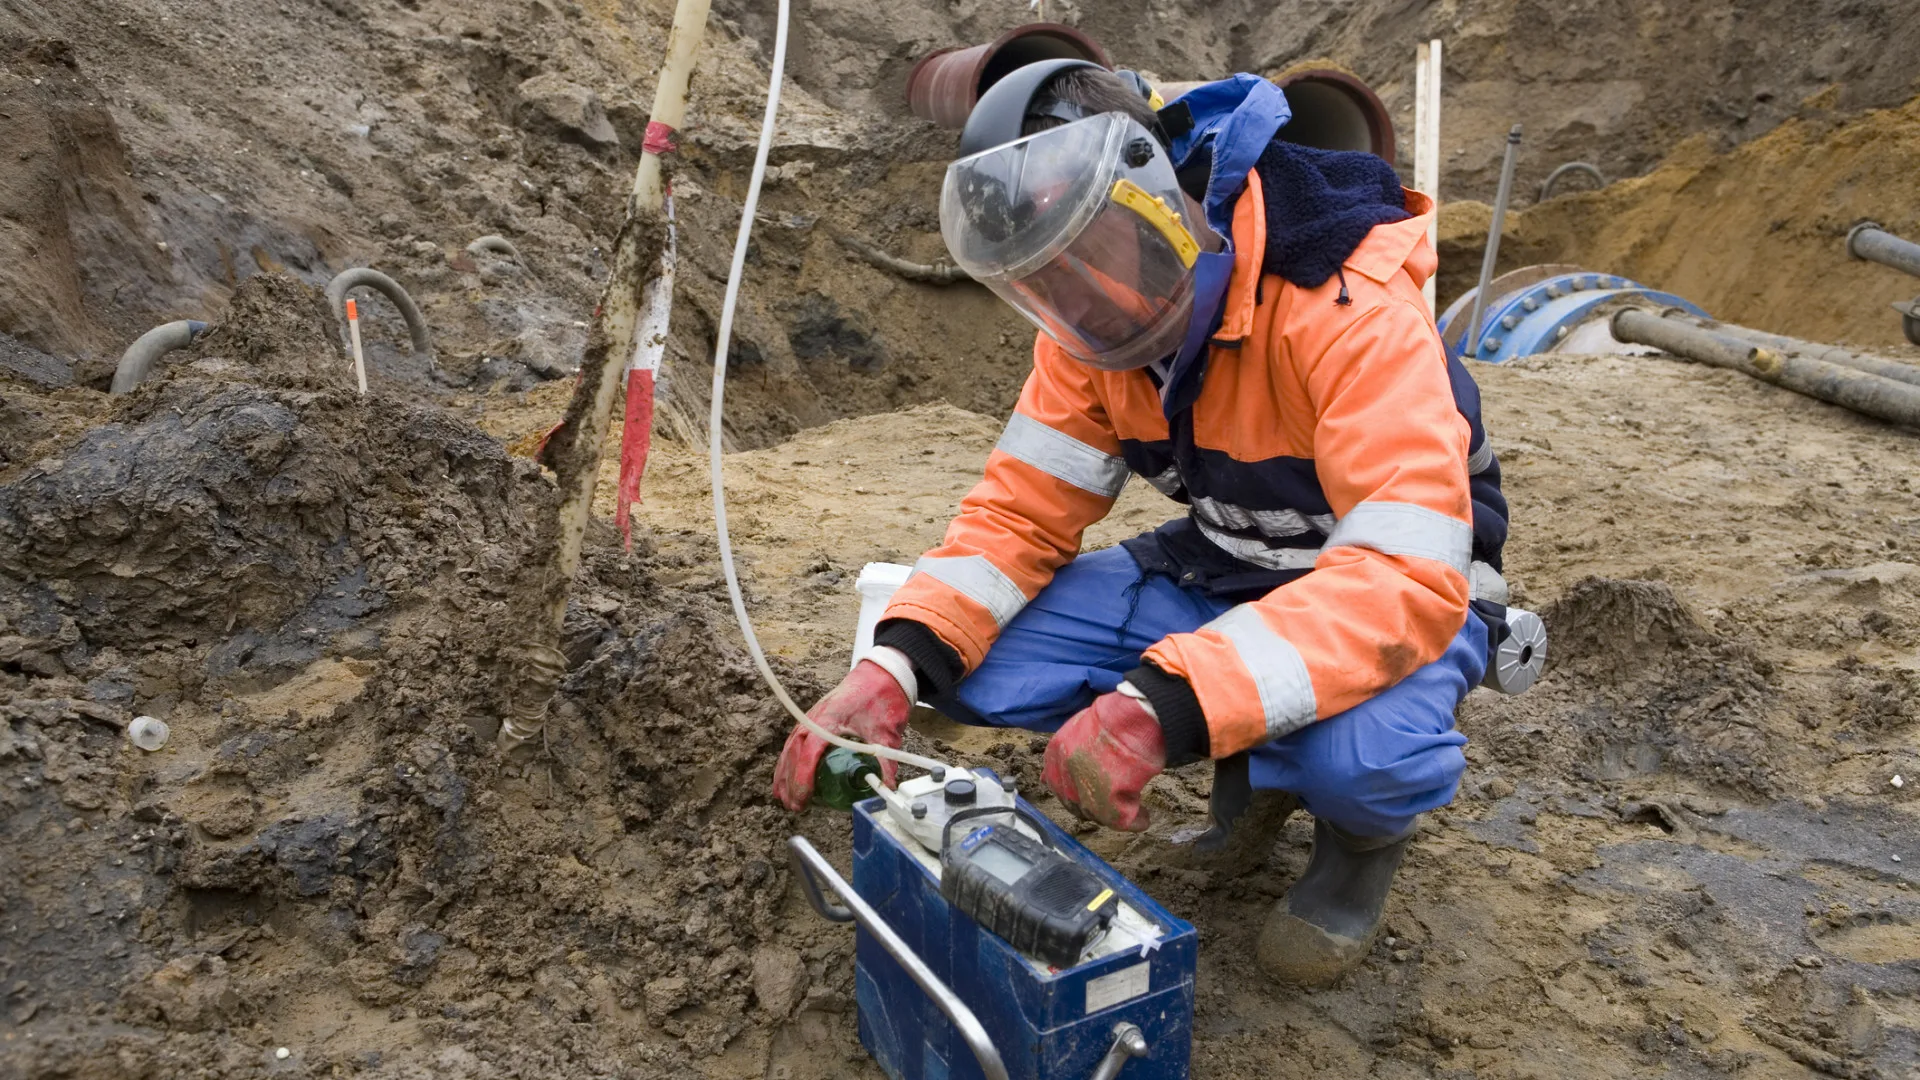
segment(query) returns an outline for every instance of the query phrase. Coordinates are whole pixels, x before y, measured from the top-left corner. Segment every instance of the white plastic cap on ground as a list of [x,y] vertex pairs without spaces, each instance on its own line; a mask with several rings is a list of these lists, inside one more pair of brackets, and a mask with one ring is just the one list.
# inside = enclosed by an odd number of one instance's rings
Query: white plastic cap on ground
[[136,716],[128,725],[127,732],[130,739],[136,746],[145,751],[157,751],[165,745],[169,736],[169,727],[165,722],[153,716]]

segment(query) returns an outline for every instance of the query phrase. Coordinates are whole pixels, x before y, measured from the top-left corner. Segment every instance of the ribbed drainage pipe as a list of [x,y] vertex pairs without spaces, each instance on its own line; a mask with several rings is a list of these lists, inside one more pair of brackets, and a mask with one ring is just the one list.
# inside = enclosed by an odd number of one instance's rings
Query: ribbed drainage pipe
[[181,320],[163,324],[150,330],[135,340],[125,351],[116,368],[110,390],[114,394],[129,393],[147,378],[154,363],[165,354],[188,345],[207,329],[208,323],[192,320]]
[[349,269],[335,276],[326,287],[326,298],[337,321],[344,327],[346,322],[345,303],[347,293],[354,288],[368,287],[384,295],[393,302],[408,326],[413,352],[418,355],[429,355],[431,351],[431,339],[428,327],[419,309],[403,287],[390,277],[376,270],[363,267]]
[[1645,310],[1629,309],[1615,313],[1611,322],[1612,335],[1620,341],[1649,345],[1677,356],[1742,372],[1754,378],[1866,415],[1905,426],[1920,427],[1920,387],[1828,362],[1764,349],[1742,338],[1693,326]]
[[1579,172],[1588,175],[1594,180],[1596,187],[1606,187],[1607,181],[1598,168],[1588,163],[1575,161],[1564,163],[1553,170],[1539,188],[1536,203],[1541,203],[1550,199],[1559,181],[1568,174]]
[[486,253],[494,253],[504,255],[516,262],[523,262],[522,256],[515,245],[505,237],[495,234],[488,234],[475,239],[466,246],[466,252],[477,256]]

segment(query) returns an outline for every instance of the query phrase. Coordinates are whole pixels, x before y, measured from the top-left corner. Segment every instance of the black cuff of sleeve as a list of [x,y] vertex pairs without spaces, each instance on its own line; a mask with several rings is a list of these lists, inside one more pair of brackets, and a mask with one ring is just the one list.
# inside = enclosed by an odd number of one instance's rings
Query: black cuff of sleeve
[[874,645],[895,648],[907,656],[914,669],[922,698],[945,696],[965,673],[960,655],[926,626],[908,619],[895,618],[880,622],[876,628]]
[[1157,715],[1162,728],[1168,768],[1172,768],[1208,758],[1210,754],[1210,740],[1207,724],[1194,690],[1184,678],[1168,674],[1148,663],[1127,673],[1126,680],[1143,693]]

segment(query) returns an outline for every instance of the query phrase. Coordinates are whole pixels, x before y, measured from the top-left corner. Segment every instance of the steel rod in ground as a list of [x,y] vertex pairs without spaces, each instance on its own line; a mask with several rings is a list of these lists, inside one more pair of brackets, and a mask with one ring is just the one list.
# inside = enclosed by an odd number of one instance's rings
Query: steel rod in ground
[[1883,264],[1920,278],[1920,245],[1903,239],[1886,231],[1874,223],[1869,222],[1857,226],[1848,233],[1846,240],[1846,250],[1851,257]]
[[1869,354],[1854,353],[1837,347],[1775,334],[1746,327],[1679,315],[1670,315],[1669,318],[1713,331],[1741,338],[1763,347],[1859,370],[1913,385],[1920,385],[1920,366]]
[[1610,327],[1616,340],[1648,345],[1680,357],[1735,370],[1792,391],[1869,416],[1905,426],[1920,427],[1920,387],[1823,361],[1761,348],[1742,338],[1697,327],[1644,310],[1630,309],[1615,313]]
[[1481,322],[1489,299],[1486,294],[1494,273],[1521,139],[1522,125],[1514,124],[1508,135],[1500,182],[1494,207],[1478,285],[1476,292],[1467,334],[1462,343],[1462,355],[1469,358],[1476,357],[1480,348]]

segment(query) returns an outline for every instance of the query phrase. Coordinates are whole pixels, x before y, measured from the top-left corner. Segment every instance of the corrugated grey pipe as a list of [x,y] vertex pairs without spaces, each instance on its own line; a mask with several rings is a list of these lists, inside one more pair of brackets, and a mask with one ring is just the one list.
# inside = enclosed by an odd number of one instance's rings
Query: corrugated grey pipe
[[129,346],[118,363],[111,385],[110,393],[121,394],[130,392],[147,378],[153,364],[166,353],[186,346],[207,329],[208,323],[191,320],[181,320],[160,325],[142,335]]
[[1680,357],[1741,372],[1759,380],[1872,417],[1910,427],[1920,427],[1920,387],[1819,360],[1776,352],[1735,336],[1703,329],[1645,310],[1629,309],[1616,312],[1611,321],[1612,334],[1619,341],[1649,345]]
[[346,323],[345,302],[347,293],[354,288],[368,287],[383,294],[393,302],[406,322],[410,333],[412,350],[417,355],[427,356],[431,354],[431,338],[426,322],[411,297],[394,279],[376,270],[362,267],[348,269],[337,275],[330,281],[326,289],[326,297],[333,314],[344,329]]
[[1536,200],[1536,204],[1544,202],[1551,198],[1556,185],[1563,176],[1573,172],[1581,172],[1591,176],[1597,187],[1604,187],[1607,183],[1605,177],[1597,167],[1588,163],[1575,161],[1563,164],[1552,171],[1540,187]]
[[476,238],[467,245],[466,251],[475,256],[490,252],[505,255],[517,263],[525,263],[515,244],[504,237],[494,233]]

